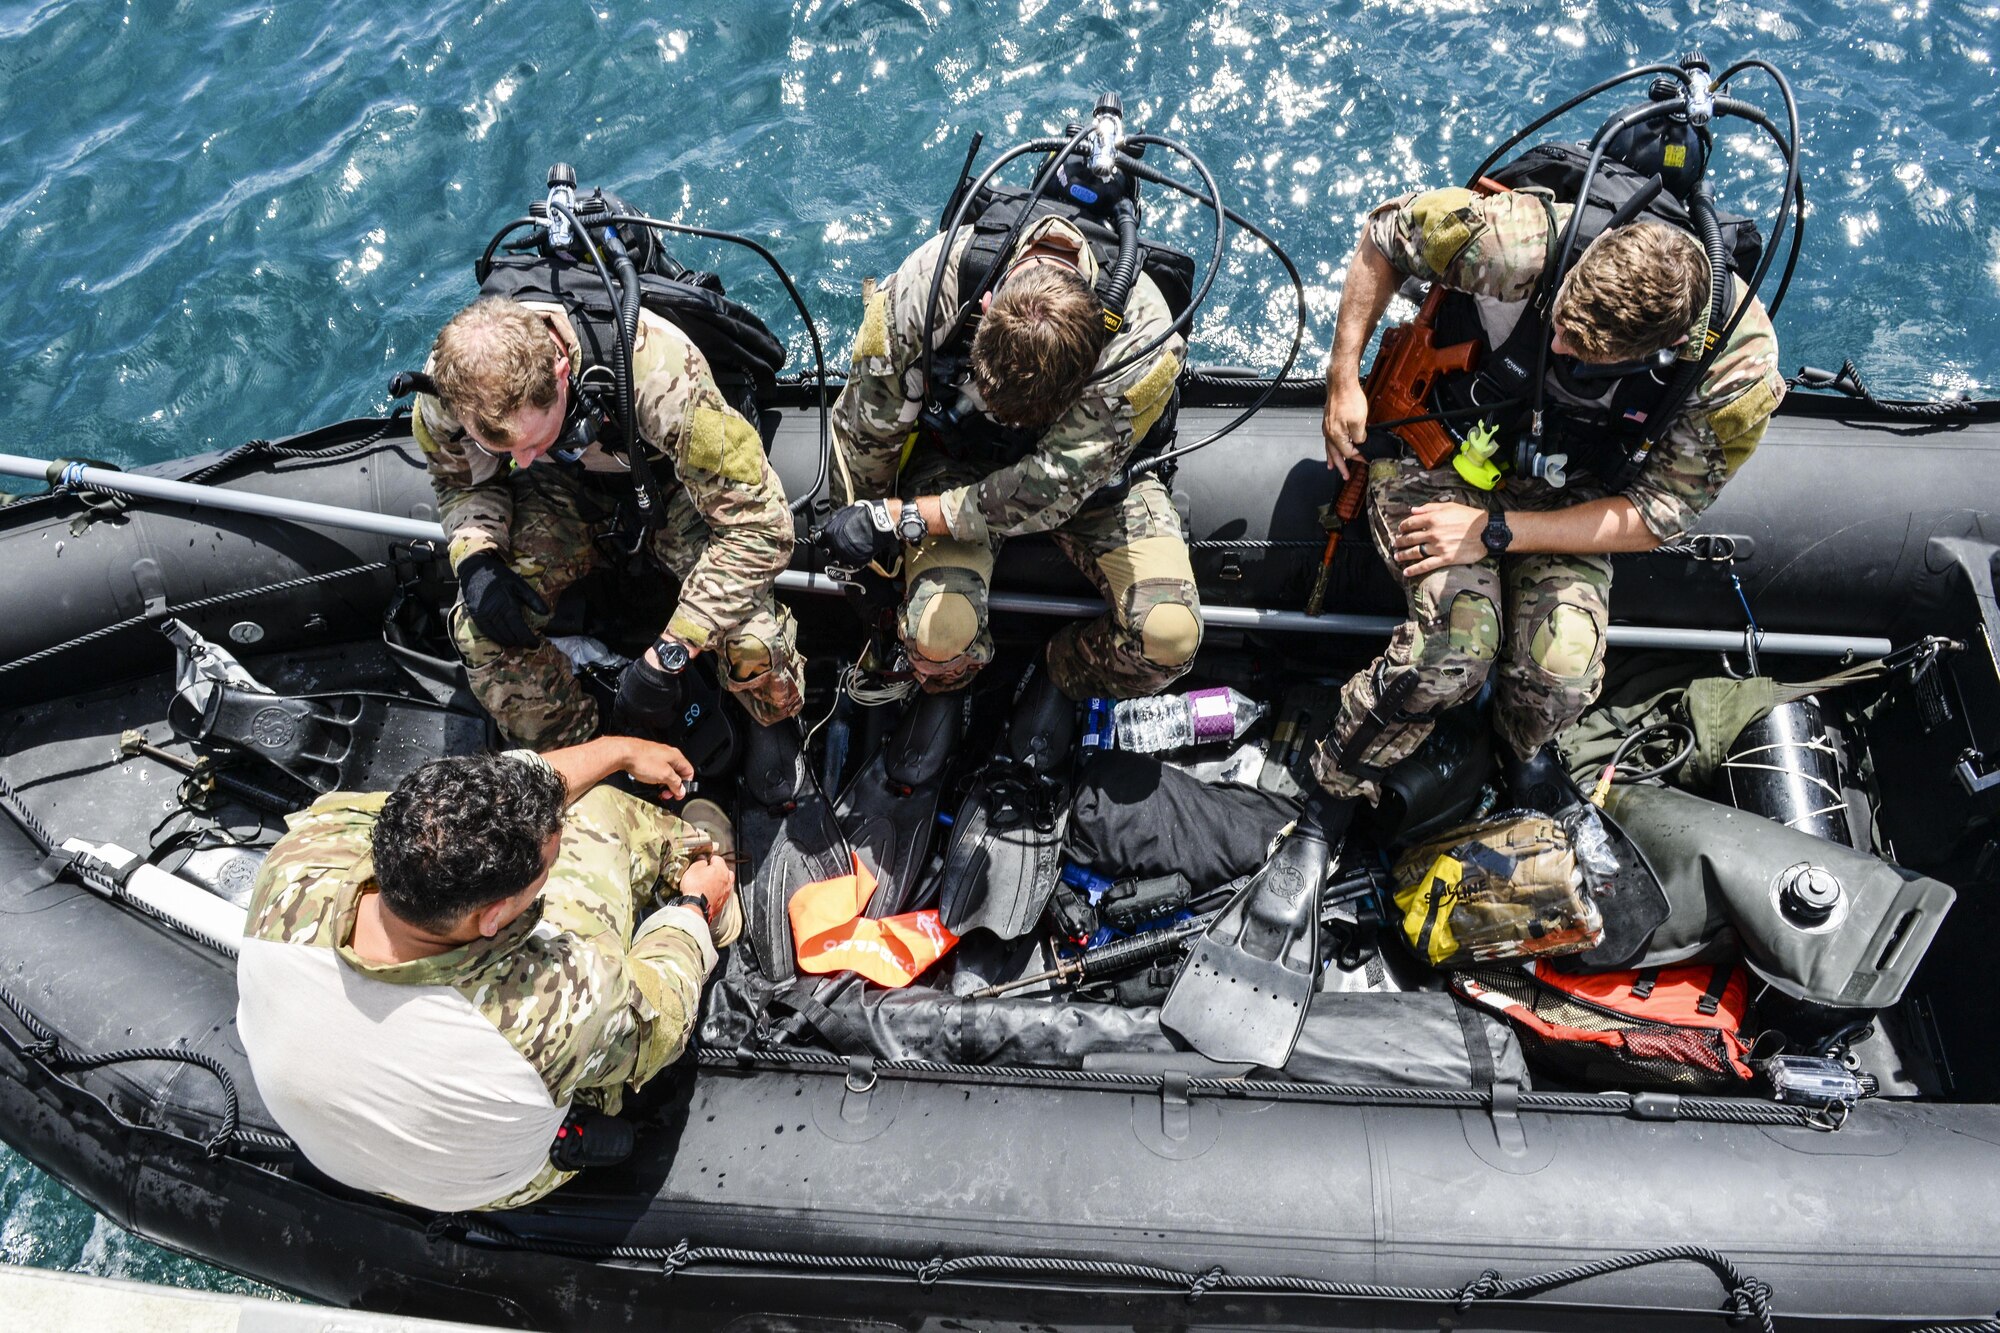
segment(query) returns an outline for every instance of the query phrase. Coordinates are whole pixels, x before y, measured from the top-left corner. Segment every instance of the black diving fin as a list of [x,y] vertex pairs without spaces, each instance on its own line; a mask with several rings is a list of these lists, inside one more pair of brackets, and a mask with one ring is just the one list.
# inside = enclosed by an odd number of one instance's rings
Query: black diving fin
[[852,873],[852,855],[831,806],[807,762],[797,721],[786,720],[769,726],[749,726],[743,772],[739,778],[736,846],[748,863],[739,871],[749,940],[761,971],[771,980],[786,981],[795,975],[794,944],[787,911],[791,894],[807,883]]
[[865,914],[880,919],[916,909],[945,770],[961,730],[962,696],[956,693],[917,694],[893,731],[839,797],[835,812],[838,826],[859,859],[878,882]]
[[291,696],[277,694],[255,679],[228,653],[179,622],[170,620],[163,630],[179,652],[176,692],[169,702],[168,720],[176,734],[189,741],[229,747],[272,764],[316,793],[387,789],[432,758],[478,752],[488,746],[490,727],[483,718],[396,695],[366,690]]
[[1018,939],[1037,924],[1058,880],[1068,804],[1071,754],[1076,728],[1076,705],[1062,693],[1044,668],[1032,668],[1018,695],[1002,747],[960,806],[941,874],[939,902],[944,926],[958,935],[982,926],[1002,939]]
[[1343,840],[1354,802],[1315,797],[1273,855],[1228,904],[1195,945],[1162,1008],[1159,1020],[1212,1060],[1282,1069],[1296,1044],[1319,976],[1319,898],[1334,856],[1330,844]]

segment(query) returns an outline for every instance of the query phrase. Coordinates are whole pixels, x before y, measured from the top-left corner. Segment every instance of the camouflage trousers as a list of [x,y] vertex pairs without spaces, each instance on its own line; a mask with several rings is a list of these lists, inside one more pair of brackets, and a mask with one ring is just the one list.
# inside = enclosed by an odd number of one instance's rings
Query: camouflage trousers
[[[1053,681],[1068,697],[1139,697],[1160,691],[1189,670],[1201,637],[1199,598],[1181,520],[1164,485],[1150,475],[1134,484],[1121,500],[1082,510],[1050,534],[1060,549],[1095,585],[1110,609],[1092,621],[1067,624],[1050,639],[1045,656]],[[1003,538],[980,544],[934,537],[905,552],[906,595],[899,615],[899,631],[917,678],[928,693],[961,689],[994,655],[987,594]],[[979,471],[934,454],[905,470],[900,485],[904,499],[978,481]]]
[[[659,901],[676,893],[697,845],[712,832],[622,791],[600,785],[581,797],[565,814],[562,847],[540,897],[544,920],[564,931],[586,937],[608,932],[629,950],[639,922]],[[615,1084],[576,1087],[572,1101],[614,1114],[621,1108],[625,1087],[640,1088],[686,1050],[686,1036],[699,1015],[669,1009],[654,998],[664,993],[638,966],[632,982],[653,1002],[661,1032],[641,1044],[629,1079]],[[574,1176],[550,1163],[523,1187],[484,1206],[487,1210],[521,1207],[547,1194]],[[742,934],[743,918],[739,897],[732,895],[712,925],[716,949],[726,948]],[[602,1013],[579,1012],[571,1029],[604,1027]],[[706,976],[690,975],[683,980],[698,995]],[[581,984],[573,998],[606,1001]],[[522,1055],[541,1068],[538,1052],[525,1050]],[[495,1022],[506,1022],[504,1009]]]
[[[599,723],[596,704],[575,678],[569,660],[556,645],[544,639],[529,649],[508,648],[487,638],[460,602],[451,613],[451,632],[467,670],[471,691],[493,717],[510,744],[542,751],[578,743],[594,735]],[[510,482],[514,504],[509,562],[553,610],[563,592],[597,566],[601,557],[592,529],[610,515],[611,493],[556,467],[542,465],[513,472]],[[750,617],[712,641],[723,683],[761,726],[795,715],[802,705],[803,661],[796,651],[796,628],[791,615],[766,588]],[[702,553],[710,529],[683,492],[676,489],[649,544],[653,559],[684,580]],[[541,630],[548,618],[523,609],[530,627]]]
[[[1608,559],[1597,555],[1512,554],[1436,571],[1415,582],[1403,581],[1410,618],[1396,629],[1385,653],[1346,684],[1335,725],[1314,756],[1314,774],[1331,794],[1377,800],[1380,789],[1373,776],[1411,754],[1429,734],[1435,715],[1476,696],[1490,676],[1494,682],[1494,730],[1517,755],[1526,759],[1576,721],[1597,695],[1602,682],[1611,569]],[[1393,538],[1400,522],[1422,503],[1451,502],[1494,510],[1551,510],[1595,497],[1586,490],[1556,491],[1535,480],[1489,493],[1468,485],[1450,467],[1430,471],[1411,460],[1371,464],[1368,519],[1377,550],[1393,569]]]

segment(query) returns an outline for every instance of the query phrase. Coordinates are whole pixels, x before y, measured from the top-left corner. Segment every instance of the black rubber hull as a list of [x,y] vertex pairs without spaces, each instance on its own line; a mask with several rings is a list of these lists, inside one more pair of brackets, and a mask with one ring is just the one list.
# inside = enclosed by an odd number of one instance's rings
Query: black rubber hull
[[[1618,1271],[1531,1301],[1481,1305],[1468,1317],[1433,1299],[1256,1293],[1170,1280],[1165,1271],[1461,1290],[1490,1268],[1511,1279],[1667,1244],[1705,1245],[1769,1287],[1786,1328],[1906,1327],[1901,1321],[1990,1315],[2000,1291],[2000,1107],[1866,1102],[1841,1131],[1634,1115],[1279,1100],[1037,1085],[721,1067],[687,1070],[634,1165],[583,1179],[503,1226],[571,1258],[468,1239],[459,1227],[334,1188],[289,1154],[246,1148],[205,1156],[223,1104],[214,1078],[188,1065],[126,1064],[58,1079],[16,1046],[0,1044],[0,1136],[123,1226],[179,1250],[330,1304],[543,1328],[783,1326],[867,1325],[1325,1327],[1715,1328],[1725,1295],[1714,1274],[1685,1261]],[[1992,607],[1962,586],[1986,561],[1939,559],[1938,538],[1978,538],[2000,485],[2000,423],[1912,441],[1794,415],[1783,418],[1712,524],[1755,540],[1742,572],[1767,626],[1808,632],[1895,633],[1940,606],[1969,634]],[[40,884],[26,834],[0,819],[0,981],[77,1053],[182,1042],[233,1070],[246,1127],[271,1132],[235,1040],[233,972],[226,961],[68,880]],[[387,542],[158,509],[69,536],[70,501],[0,512],[0,560],[10,572],[0,635],[1,662],[146,608],[385,556]],[[1323,467],[1296,459],[1316,444],[1315,414],[1293,409],[1189,464],[1176,489],[1192,493],[1198,540],[1317,542],[1299,527],[1332,489]],[[391,581],[385,573],[225,609],[204,630],[255,620],[263,653],[370,639]],[[430,504],[414,450],[395,440],[343,465],[280,466],[258,485],[410,515]],[[1621,565],[1620,618],[1713,627],[1738,624],[1733,591],[1703,602],[1716,568],[1658,557]],[[162,671],[161,654],[137,630],[2,678],[10,708]],[[1217,600],[1297,608],[1317,550],[1243,547],[1235,580],[1223,548],[1203,548],[1204,576]],[[1051,548],[1026,542],[1001,579],[1008,587],[1072,591]],[[860,1255],[908,1263],[993,1255],[1024,1260],[907,1277],[843,1261]],[[666,1256],[681,1244],[821,1256],[821,1267],[709,1256],[684,1268]],[[93,704],[61,704],[36,725],[94,734]],[[794,482],[810,479],[809,438],[795,422],[780,451]],[[59,833],[91,835],[89,806],[63,809]],[[1147,1265],[1122,1276],[1057,1270],[1056,1263]],[[158,680],[108,688],[144,712]],[[1970,904],[1959,937],[1991,939],[1984,908]],[[1358,582],[1374,558],[1360,546],[1345,558]],[[1910,504],[1883,498],[1907,481]]]

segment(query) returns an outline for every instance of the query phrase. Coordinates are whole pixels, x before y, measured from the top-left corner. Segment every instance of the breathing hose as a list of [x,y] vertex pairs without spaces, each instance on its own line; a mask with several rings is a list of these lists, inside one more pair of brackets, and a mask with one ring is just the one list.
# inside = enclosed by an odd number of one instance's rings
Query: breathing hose
[[[1222,211],[1227,220],[1250,234],[1275,256],[1285,271],[1294,289],[1296,309],[1293,337],[1283,364],[1255,399],[1238,415],[1201,440],[1145,459],[1132,468],[1133,476],[1143,474],[1216,442],[1239,428],[1267,405],[1286,380],[1302,349],[1309,313],[1303,279],[1295,263],[1279,243],[1263,229],[1232,209],[1224,207]],[[1134,159],[1129,159],[1134,174],[1204,203],[1191,187]]]
[[1685,86],[1688,80],[1687,71],[1676,65],[1650,64],[1636,67],[1601,82],[1574,96],[1530,122],[1495,148],[1471,175],[1466,184],[1466,189],[1476,189],[1479,181],[1509,152],[1535,132],[1573,109],[1622,84],[1651,75],[1669,76]]
[[1140,270],[1137,209],[1129,198],[1120,198],[1114,206],[1114,220],[1118,236],[1118,251],[1116,259],[1098,294],[1108,313],[1116,317],[1121,328],[1129,295]]

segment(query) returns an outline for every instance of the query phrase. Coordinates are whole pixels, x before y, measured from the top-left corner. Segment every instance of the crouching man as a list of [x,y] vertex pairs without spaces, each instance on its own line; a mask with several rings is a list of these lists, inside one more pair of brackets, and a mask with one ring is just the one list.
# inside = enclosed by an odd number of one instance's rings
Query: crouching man
[[538,756],[527,750],[433,761],[384,794],[330,794],[296,817],[264,862],[254,890],[239,962],[238,1028],[262,1100],[314,1165],[343,1184],[440,1211],[522,1206],[569,1179],[549,1154],[573,1107],[617,1111],[625,1089],[642,1085],[683,1053],[707,975],[742,926],[731,867],[716,851],[729,834],[690,803],[690,822],[600,783],[618,771],[677,795],[693,769],[672,746],[613,736]]

